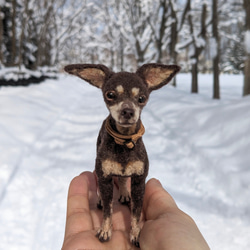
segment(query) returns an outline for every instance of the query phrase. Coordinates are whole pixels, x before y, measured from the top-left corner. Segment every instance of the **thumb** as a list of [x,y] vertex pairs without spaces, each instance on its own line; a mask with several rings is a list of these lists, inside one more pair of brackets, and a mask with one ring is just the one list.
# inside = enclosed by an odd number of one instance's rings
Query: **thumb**
[[154,178],[148,181],[146,185],[145,192],[143,207],[144,213],[146,217],[146,220],[152,220],[157,219],[160,215],[164,214],[169,211],[177,208],[177,206],[174,200],[171,196],[162,186],[159,180],[158,180]]

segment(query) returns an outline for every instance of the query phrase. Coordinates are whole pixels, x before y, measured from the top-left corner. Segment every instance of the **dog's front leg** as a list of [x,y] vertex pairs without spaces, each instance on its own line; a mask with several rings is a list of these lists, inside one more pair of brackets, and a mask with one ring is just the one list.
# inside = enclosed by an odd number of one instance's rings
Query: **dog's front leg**
[[111,238],[112,232],[112,209],[113,189],[113,180],[111,176],[110,177],[104,178],[105,177],[98,178],[98,182],[100,194],[102,203],[103,215],[103,220],[101,228],[97,231],[97,236],[101,242],[103,242],[107,241]]
[[140,219],[143,203],[143,198],[145,190],[145,176],[137,176],[135,175],[131,177],[131,226],[130,239],[131,243],[138,247],[139,247],[139,237],[140,231],[141,229],[139,225]]

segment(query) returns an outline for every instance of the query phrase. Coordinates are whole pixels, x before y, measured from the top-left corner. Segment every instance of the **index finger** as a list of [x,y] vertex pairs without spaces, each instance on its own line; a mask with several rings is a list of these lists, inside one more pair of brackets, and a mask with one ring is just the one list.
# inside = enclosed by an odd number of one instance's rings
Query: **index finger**
[[94,175],[90,172],[86,172],[76,177],[71,181],[68,193],[67,210],[66,226],[65,233],[65,238],[71,235],[81,232],[93,229],[93,224],[90,212],[89,205],[89,193],[90,189],[96,189],[96,184]]

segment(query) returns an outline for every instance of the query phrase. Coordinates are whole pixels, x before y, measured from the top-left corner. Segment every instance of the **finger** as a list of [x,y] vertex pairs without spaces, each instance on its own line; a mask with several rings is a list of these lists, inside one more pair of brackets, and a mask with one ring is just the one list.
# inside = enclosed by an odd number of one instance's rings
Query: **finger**
[[84,172],[80,175],[84,175],[87,179],[90,193],[91,192],[92,192],[96,193],[97,191],[97,184],[95,170],[93,173],[88,171]]
[[158,180],[153,178],[148,181],[146,185],[145,192],[143,207],[144,215],[145,213],[146,220],[153,220],[166,213],[174,208],[174,209],[178,208],[175,202],[168,192],[163,188],[161,184]]
[[192,218],[179,209],[171,196],[163,188],[160,182],[155,179],[151,179],[146,185],[145,200],[143,208],[147,219],[142,229],[140,237],[140,245],[142,249],[205,249],[209,249],[207,244]]
[[95,210],[97,208],[98,198],[97,191],[98,187],[97,182],[97,177],[95,171],[93,173],[91,172],[85,172],[81,174],[85,175],[88,179],[89,193],[89,206],[90,210]]
[[84,231],[93,229],[93,225],[89,209],[89,192],[91,189],[93,190],[97,189],[94,181],[95,179],[92,173],[86,172],[74,178],[71,182],[68,193],[67,213],[66,226],[65,234],[65,238],[70,235],[72,235]]

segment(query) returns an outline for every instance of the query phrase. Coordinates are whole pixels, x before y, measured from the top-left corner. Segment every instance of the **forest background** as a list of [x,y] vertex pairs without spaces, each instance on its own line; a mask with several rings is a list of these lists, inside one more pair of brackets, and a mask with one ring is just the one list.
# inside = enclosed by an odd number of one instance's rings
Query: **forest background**
[[198,93],[198,73],[213,73],[213,98],[220,99],[219,73],[240,74],[244,73],[243,96],[250,94],[250,0],[244,0],[121,0],[0,0],[0,68],[16,67],[36,70],[45,66],[60,68],[69,63],[102,63],[116,71],[133,71],[139,66],[145,63],[154,62],[168,64],[179,64],[182,68],[182,72],[192,72],[191,93]]

